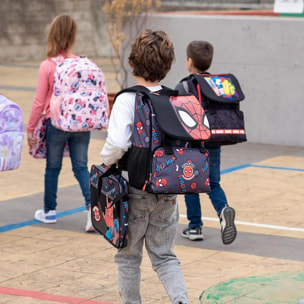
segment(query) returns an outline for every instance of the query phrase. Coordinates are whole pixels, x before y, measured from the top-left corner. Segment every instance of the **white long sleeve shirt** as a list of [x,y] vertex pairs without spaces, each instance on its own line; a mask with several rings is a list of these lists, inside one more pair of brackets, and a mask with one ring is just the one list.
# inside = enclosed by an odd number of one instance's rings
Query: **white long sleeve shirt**
[[[109,166],[117,162],[121,159],[124,154],[131,146],[131,140],[132,136],[134,119],[135,101],[135,93],[128,93],[123,93],[117,97],[113,106],[109,122],[108,133],[106,141],[100,154],[102,158],[105,165]],[[146,87],[153,92],[161,90],[163,88],[160,86],[156,86],[152,87]]]

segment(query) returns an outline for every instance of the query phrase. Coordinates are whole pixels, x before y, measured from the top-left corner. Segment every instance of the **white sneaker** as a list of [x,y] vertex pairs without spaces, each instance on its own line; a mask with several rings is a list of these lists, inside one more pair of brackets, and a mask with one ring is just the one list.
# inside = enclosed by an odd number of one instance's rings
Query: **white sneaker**
[[87,213],[87,223],[85,228],[86,232],[94,232],[95,230],[92,224],[91,217],[91,209],[90,207]]
[[45,223],[56,223],[56,212],[55,210],[51,210],[46,213],[45,213],[43,209],[40,209],[36,211],[34,215],[34,218],[39,221]]

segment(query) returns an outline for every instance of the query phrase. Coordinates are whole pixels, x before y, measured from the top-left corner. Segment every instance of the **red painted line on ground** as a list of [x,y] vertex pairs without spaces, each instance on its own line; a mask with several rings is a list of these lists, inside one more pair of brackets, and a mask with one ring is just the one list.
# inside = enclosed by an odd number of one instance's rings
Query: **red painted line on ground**
[[51,301],[59,303],[72,304],[112,304],[114,303],[95,301],[96,300],[91,300],[80,298],[64,296],[49,294],[47,293],[28,290],[18,289],[6,287],[0,287],[0,294],[4,294],[14,296],[27,297],[44,301]]
[[153,14],[166,15],[164,14],[171,15],[222,15],[241,16],[263,16],[278,17],[281,15],[278,13],[276,13],[270,10],[264,10],[266,11],[260,10],[227,10],[223,11],[186,11],[158,12]]

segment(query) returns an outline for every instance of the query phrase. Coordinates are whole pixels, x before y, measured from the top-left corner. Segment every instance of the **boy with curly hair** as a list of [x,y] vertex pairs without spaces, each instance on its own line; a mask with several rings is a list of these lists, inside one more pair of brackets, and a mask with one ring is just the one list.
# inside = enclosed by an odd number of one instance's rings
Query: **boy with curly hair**
[[[141,304],[140,286],[141,274],[140,268],[142,260],[144,243],[153,267],[164,286],[170,299],[173,304],[188,304],[187,290],[179,261],[174,252],[174,239],[177,229],[179,216],[176,195],[155,195],[129,186],[129,209],[128,246],[118,251],[114,258],[118,268],[118,287],[123,304]],[[174,47],[166,33],[162,31],[145,30],[143,33],[139,34],[132,46],[129,58],[129,63],[133,70],[133,74],[137,85],[143,86],[154,92],[161,91],[162,87],[159,83],[168,73],[175,58]],[[119,161],[131,146],[131,141],[134,119],[135,93],[126,92],[121,94],[116,98],[111,114],[106,142],[101,152],[104,164],[110,166]]]

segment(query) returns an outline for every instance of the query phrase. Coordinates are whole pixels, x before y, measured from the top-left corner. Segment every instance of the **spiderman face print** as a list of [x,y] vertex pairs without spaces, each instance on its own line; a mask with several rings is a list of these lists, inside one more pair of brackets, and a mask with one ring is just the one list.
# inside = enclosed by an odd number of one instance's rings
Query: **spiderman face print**
[[211,135],[209,124],[207,117],[204,112],[204,110],[198,100],[193,96],[180,96],[176,97],[170,97],[171,104],[175,111],[179,119],[181,124],[187,133],[191,135],[194,140],[204,140],[208,139]]
[[191,160],[187,160],[187,162],[182,165],[182,175],[185,180],[190,180],[195,176],[194,173],[194,165],[192,161]]
[[136,124],[136,129],[138,133],[138,134],[142,134],[143,130],[143,125],[141,121],[138,121]]
[[167,184],[168,183],[166,179],[165,178],[161,178],[155,181],[157,182],[155,183],[157,187],[165,187]]

